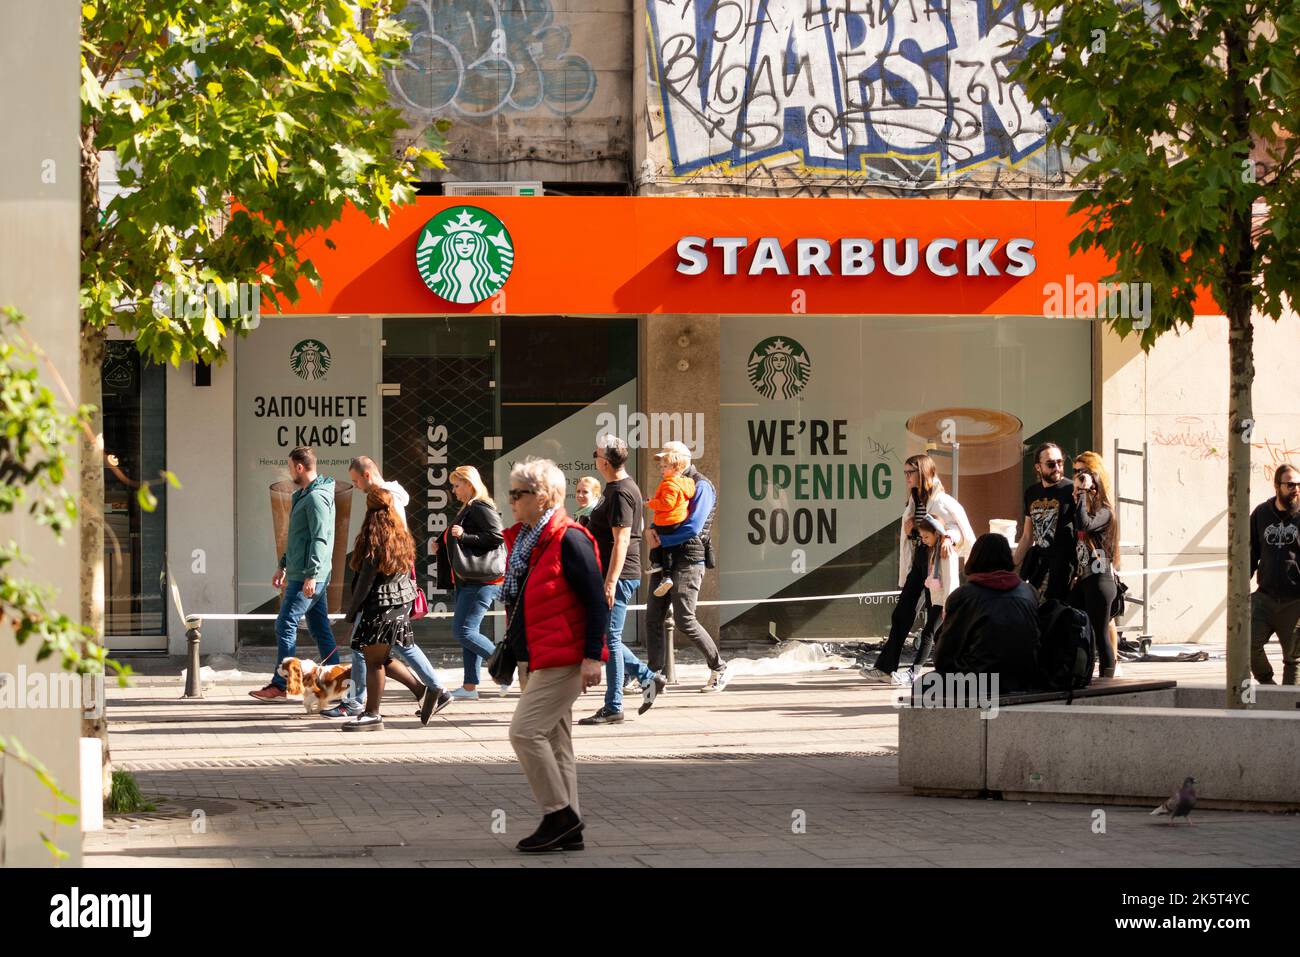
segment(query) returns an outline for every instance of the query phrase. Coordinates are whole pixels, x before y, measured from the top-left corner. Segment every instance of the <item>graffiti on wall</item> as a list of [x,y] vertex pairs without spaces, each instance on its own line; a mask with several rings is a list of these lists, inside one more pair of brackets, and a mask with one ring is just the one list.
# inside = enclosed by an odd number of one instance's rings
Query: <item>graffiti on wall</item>
[[[1169,448],[1196,461],[1211,461],[1226,462],[1228,458],[1228,439],[1220,419],[1206,419],[1200,416],[1180,416],[1175,419],[1174,427],[1166,429],[1158,427],[1152,431],[1150,442],[1157,447]],[[1262,429],[1256,429],[1251,436],[1252,471],[1271,484],[1275,470],[1279,465],[1300,459],[1300,441],[1270,434]]]
[[592,100],[596,87],[596,73],[588,59],[570,49],[572,36],[568,27],[556,23],[551,0],[411,0],[400,15],[413,36],[402,67],[389,71],[388,80],[399,104],[424,116],[488,117],[507,111],[529,112],[543,107],[560,116],[581,112]]
[[962,175],[984,164],[1014,165],[1043,150],[1049,121],[1007,77],[1015,64],[1050,29],[1042,14],[1014,0],[649,0],[649,41],[651,96],[657,95],[672,175],[685,176],[704,169],[798,164],[807,170],[870,173],[884,181],[917,178],[906,164],[921,164],[933,179]]

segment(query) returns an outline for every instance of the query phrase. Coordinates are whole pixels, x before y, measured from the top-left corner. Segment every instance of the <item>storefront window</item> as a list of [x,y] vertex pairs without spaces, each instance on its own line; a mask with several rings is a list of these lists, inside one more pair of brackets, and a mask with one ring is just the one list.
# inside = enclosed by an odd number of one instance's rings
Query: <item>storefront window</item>
[[[958,495],[977,535],[990,531],[990,521],[1007,518],[1020,527],[1023,491],[1031,478],[1023,451],[1050,437],[1073,455],[1091,443],[1091,330],[1088,324],[1032,318],[932,317],[724,317],[722,327],[722,457],[719,564],[722,598],[731,600],[885,592],[897,589],[900,519],[906,499],[903,460],[931,444],[941,478],[950,491],[954,487],[951,442],[957,441]],[[723,638],[749,641],[771,633],[850,637],[885,633],[896,598],[723,606]]]
[[140,644],[131,639],[166,635],[166,529],[167,495],[161,484],[152,486],[159,503],[152,512],[143,511],[137,500],[138,481],[156,479],[166,466],[165,368],[143,362],[132,341],[108,341],[102,366],[102,403],[105,453],[116,460],[116,467],[109,466],[104,469],[105,495],[105,628],[116,649],[131,649]]
[[[449,610],[450,596],[445,583],[437,582],[429,544],[454,517],[460,507],[451,494],[449,472],[459,465],[477,467],[506,522],[510,520],[504,493],[512,463],[533,454],[554,459],[569,477],[571,510],[573,485],[580,475],[593,473],[592,453],[600,413],[629,414],[636,409],[636,320],[572,317],[391,317],[383,322],[383,471],[386,479],[399,481],[411,497],[406,513],[418,547],[417,582],[430,596],[432,610]],[[416,625],[421,635],[450,640],[450,620],[433,618]]]

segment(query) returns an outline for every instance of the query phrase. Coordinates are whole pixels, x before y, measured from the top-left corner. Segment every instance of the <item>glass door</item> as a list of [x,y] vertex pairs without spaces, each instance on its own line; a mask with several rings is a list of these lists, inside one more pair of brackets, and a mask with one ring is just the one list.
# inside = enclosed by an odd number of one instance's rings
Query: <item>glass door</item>
[[138,503],[136,492],[140,480],[155,479],[166,466],[166,368],[142,361],[132,341],[112,340],[106,343],[102,369],[102,403],[105,453],[113,458],[104,464],[104,516],[105,628],[108,646],[112,651],[166,650],[167,641],[166,515],[167,498],[164,486],[152,485],[158,500],[155,510],[147,513]]

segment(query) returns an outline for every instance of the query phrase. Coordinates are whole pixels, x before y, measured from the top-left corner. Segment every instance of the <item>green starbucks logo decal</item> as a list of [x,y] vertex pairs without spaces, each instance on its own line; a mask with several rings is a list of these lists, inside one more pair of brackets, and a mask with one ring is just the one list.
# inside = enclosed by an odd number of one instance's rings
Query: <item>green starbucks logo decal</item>
[[316,381],[324,378],[331,364],[331,353],[324,343],[314,339],[305,339],[296,344],[290,352],[289,365],[292,372],[305,381]]
[[751,384],[764,398],[771,400],[787,400],[798,396],[808,384],[811,372],[809,356],[804,348],[796,341],[787,337],[771,337],[761,341],[754,347],[747,363],[748,377]]
[[449,302],[470,304],[484,301],[500,290],[511,273],[514,257],[513,244],[504,224],[489,212],[471,205],[447,209],[429,220],[422,229],[417,240],[416,262],[421,278],[431,291]]

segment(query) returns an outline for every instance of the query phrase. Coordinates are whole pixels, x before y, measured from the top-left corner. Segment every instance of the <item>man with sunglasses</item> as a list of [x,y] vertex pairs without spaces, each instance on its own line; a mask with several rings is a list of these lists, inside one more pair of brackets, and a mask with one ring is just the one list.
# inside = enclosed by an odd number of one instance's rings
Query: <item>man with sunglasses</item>
[[1047,441],[1033,450],[1034,468],[1039,480],[1026,489],[1024,496],[1024,523],[1014,556],[1022,578],[1035,589],[1040,602],[1050,599],[1065,600],[1069,590],[1073,535],[1068,525],[1073,509],[1073,483],[1064,477],[1065,458],[1059,445]]
[[1250,572],[1257,575],[1258,588],[1251,597],[1251,672],[1261,684],[1275,684],[1273,670],[1264,648],[1273,633],[1278,636],[1283,655],[1283,685],[1299,685],[1298,668],[1300,661],[1300,510],[1300,470],[1289,464],[1281,464],[1274,473],[1275,498],[1265,501],[1252,511],[1250,531]]

